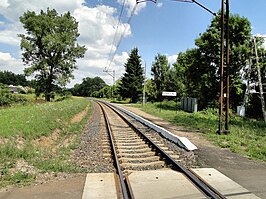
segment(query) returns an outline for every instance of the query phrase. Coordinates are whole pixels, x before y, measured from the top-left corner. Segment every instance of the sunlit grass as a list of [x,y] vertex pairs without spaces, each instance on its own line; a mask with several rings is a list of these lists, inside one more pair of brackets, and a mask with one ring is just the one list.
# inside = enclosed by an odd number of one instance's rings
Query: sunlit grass
[[225,148],[229,148],[233,151],[247,156],[252,159],[257,159],[261,160],[266,161],[266,125],[263,121],[259,121],[246,119],[239,117],[234,114],[230,113],[230,134],[226,135],[219,135],[215,132],[218,128],[218,109],[209,109],[197,112],[198,113],[188,113],[181,110],[176,111],[176,106],[175,102],[163,102],[161,107],[161,103],[147,103],[143,108],[140,104],[135,106],[142,108],[144,111],[151,114],[162,118],[174,124],[178,125],[183,126],[189,129],[194,129],[198,130],[211,140],[211,141],[217,145]]
[[[39,172],[80,172],[82,169],[77,166],[74,162],[69,161],[74,149],[79,145],[79,136],[85,127],[92,112],[92,105],[90,101],[82,98],[74,98],[63,101],[38,104],[31,104],[23,106],[16,106],[16,107],[0,109],[0,166],[1,181],[0,186],[1,187],[11,184],[27,184],[35,180],[35,174],[24,172],[12,172],[16,167],[17,162],[23,160],[29,165],[34,167]],[[87,108],[88,112],[82,120],[75,123],[71,122],[72,117]],[[63,144],[65,139],[69,140],[67,145]],[[52,137],[54,133],[56,136]],[[47,138],[47,144],[45,142]]]
[[18,107],[14,107],[0,110],[0,136],[7,137],[16,135],[20,135],[26,138],[34,138],[43,135],[48,135],[55,129],[67,130],[69,127],[71,117],[87,107],[88,101],[79,99],[72,99],[59,102],[55,102],[47,103],[39,105],[37,104]]

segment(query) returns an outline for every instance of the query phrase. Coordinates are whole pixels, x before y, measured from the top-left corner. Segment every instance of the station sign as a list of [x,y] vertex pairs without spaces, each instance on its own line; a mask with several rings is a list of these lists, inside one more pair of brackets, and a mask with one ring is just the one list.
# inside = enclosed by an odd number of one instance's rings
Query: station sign
[[163,91],[162,94],[162,96],[173,96],[173,97],[177,96],[177,93],[175,92],[171,92]]

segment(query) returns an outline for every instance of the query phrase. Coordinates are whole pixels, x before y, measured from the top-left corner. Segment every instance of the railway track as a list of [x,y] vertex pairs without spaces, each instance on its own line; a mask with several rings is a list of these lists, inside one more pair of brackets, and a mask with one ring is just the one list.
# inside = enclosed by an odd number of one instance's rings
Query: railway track
[[153,170],[172,169],[181,173],[196,187],[201,191],[206,198],[225,198],[225,197],[202,179],[197,176],[196,174],[182,166],[178,162],[179,155],[177,155],[159,140],[151,134],[149,128],[141,128],[136,123],[136,122],[124,115],[119,111],[112,107],[110,104],[97,101],[103,112],[110,140],[111,149],[120,183],[123,198],[134,198],[128,178],[129,174],[135,171]]

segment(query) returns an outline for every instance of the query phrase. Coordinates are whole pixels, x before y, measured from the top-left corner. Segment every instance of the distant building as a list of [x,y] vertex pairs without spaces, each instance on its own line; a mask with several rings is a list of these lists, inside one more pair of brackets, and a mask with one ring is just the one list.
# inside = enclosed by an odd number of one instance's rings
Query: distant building
[[21,92],[25,92],[26,94],[27,90],[23,87],[21,86],[17,86],[9,85],[8,87],[10,92],[15,93],[13,94],[17,94]]

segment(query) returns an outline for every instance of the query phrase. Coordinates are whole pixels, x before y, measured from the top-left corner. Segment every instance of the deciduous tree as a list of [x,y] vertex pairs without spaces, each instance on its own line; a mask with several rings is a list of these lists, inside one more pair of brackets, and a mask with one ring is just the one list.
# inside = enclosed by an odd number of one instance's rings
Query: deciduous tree
[[[220,77],[219,76],[220,50],[220,14],[216,17],[214,17],[210,25],[205,32],[195,39],[196,48],[192,49],[189,49],[184,53],[179,54],[178,59],[174,66],[176,74],[180,81],[180,85],[185,85],[185,92],[187,96],[196,97],[199,99],[200,108],[205,108],[209,105],[215,102],[218,104],[219,88]],[[242,78],[244,69],[249,61],[251,49],[251,25],[247,18],[236,15],[230,15],[229,27],[230,33],[230,61],[229,65],[230,69],[230,99],[231,107],[236,107],[243,98],[244,88],[243,80]]]
[[170,65],[166,56],[164,55],[158,54],[155,58],[155,60],[152,65],[151,70],[151,75],[153,75],[153,79],[156,86],[156,98],[159,100],[163,90],[167,90],[167,85],[169,81],[169,73]]
[[85,46],[81,46],[76,42],[79,35],[78,30],[78,23],[72,15],[68,12],[59,16],[56,10],[50,10],[48,7],[47,12],[41,10],[40,14],[36,14],[34,11],[28,11],[21,16],[20,20],[26,32],[25,34],[20,34],[21,40],[21,49],[23,50],[22,59],[29,67],[24,70],[26,75],[30,75],[34,74],[38,84],[40,85],[44,91],[46,100],[50,102],[51,94],[56,85],[64,86],[73,77],[72,72],[77,68],[76,59],[83,57],[86,50]]
[[89,78],[91,77],[85,77],[87,78],[83,78],[83,80],[81,84],[76,84],[72,90],[72,94],[78,96],[83,96],[85,97],[92,96],[92,93],[95,91],[99,91],[106,86],[106,83],[99,77]]
[[7,71],[0,71],[0,83],[2,83],[8,85],[12,85],[19,86],[17,85],[24,86],[28,86],[29,83],[28,82],[25,77],[25,75],[21,74],[14,74],[13,72]]

